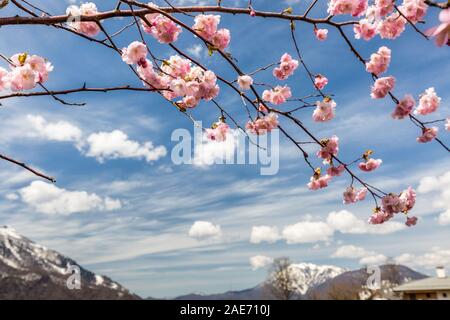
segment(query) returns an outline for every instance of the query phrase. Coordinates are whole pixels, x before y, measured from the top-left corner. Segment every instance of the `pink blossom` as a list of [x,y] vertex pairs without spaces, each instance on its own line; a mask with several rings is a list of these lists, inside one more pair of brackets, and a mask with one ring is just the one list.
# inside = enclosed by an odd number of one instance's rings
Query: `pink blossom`
[[438,132],[438,128],[436,127],[432,127],[430,128],[426,128],[422,129],[422,135],[416,138],[417,142],[422,143],[426,143],[431,141],[436,138]]
[[412,226],[416,225],[418,218],[414,216],[412,217],[407,217],[407,219],[405,223],[405,225],[409,227]]
[[450,131],[450,118],[447,118],[446,121],[445,125],[445,129],[446,131]]
[[[142,25],[145,32],[152,35],[156,39],[161,43],[171,43],[177,40],[179,35],[182,31],[181,27],[179,26],[169,18],[161,14],[154,14],[148,14],[144,17],[147,21],[142,20]],[[150,25],[147,24],[149,21]]]
[[239,85],[240,89],[244,90],[248,90],[250,89],[252,84],[253,84],[253,78],[247,75],[243,75],[238,77],[237,81]]
[[260,103],[258,107],[258,111],[266,113],[266,112],[270,112],[269,111],[265,105],[261,103]]
[[38,77],[36,73],[31,67],[30,65],[26,64],[23,66],[14,68],[10,73],[10,87],[12,91],[18,91],[31,89],[35,87],[38,81]]
[[367,188],[364,187],[358,190],[351,186],[350,186],[344,191],[343,196],[343,203],[345,204],[349,204],[364,200],[366,196],[367,192]]
[[327,39],[328,34],[328,30],[326,29],[320,29],[314,28],[314,32],[316,37],[319,41],[323,41]]
[[256,13],[254,9],[252,8],[250,12],[250,16],[255,17],[256,15]]
[[323,146],[317,153],[317,157],[324,159],[324,163],[329,163],[332,159],[332,157],[337,155],[339,150],[339,139],[338,137],[334,135],[329,139],[325,139],[320,142],[324,145]]
[[183,107],[188,108],[193,108],[197,106],[199,102],[199,98],[198,100],[195,96],[186,96],[182,99],[181,103]]
[[357,39],[361,39],[361,38],[367,41],[373,38],[376,34],[376,28],[377,30],[376,24],[370,22],[366,19],[363,19],[359,21],[359,23],[354,25],[355,38]]
[[400,12],[410,21],[413,23],[417,23],[419,21],[423,19],[426,14],[428,7],[424,0],[404,0],[402,4],[399,8]]
[[344,165],[340,165],[337,167],[332,166],[327,169],[327,174],[333,177],[336,176],[340,176],[343,172],[345,170],[345,166]]
[[266,101],[270,102],[275,105],[279,105],[283,103],[292,96],[290,88],[287,86],[277,86],[273,89],[269,90],[264,90],[262,96],[265,102]]
[[9,87],[9,78],[8,71],[5,69],[0,67],[0,90],[7,89],[5,88]]
[[420,96],[419,102],[419,106],[416,108],[414,112],[415,114],[426,115],[436,111],[440,104],[441,98],[437,96],[437,95],[434,88],[430,87],[431,88],[426,89],[424,93]]
[[319,74],[315,76],[314,82],[315,86],[318,90],[322,90],[328,83],[328,79],[324,76],[320,74]]
[[330,98],[326,97],[323,101],[317,101],[316,104],[316,108],[314,111],[312,116],[314,121],[321,122],[329,121],[329,120],[333,119],[335,115],[335,111],[336,103]]
[[284,80],[291,76],[297,68],[299,64],[297,60],[293,59],[292,58],[288,53],[284,53],[280,59],[280,63],[279,67],[278,67],[273,70],[273,74],[276,78],[280,80]]
[[391,51],[388,47],[383,46],[378,49],[377,53],[375,53],[371,54],[370,61],[366,63],[366,70],[371,73],[373,73],[378,76],[386,71],[390,63],[391,59]]
[[279,123],[278,120],[278,116],[274,113],[270,112],[267,116],[257,118],[255,121],[249,121],[246,126],[247,130],[256,135],[260,135],[265,134],[269,132],[278,127]]
[[221,142],[226,140],[227,133],[229,132],[229,125],[221,121],[214,123],[211,129],[206,129],[207,137],[209,139],[214,141]]
[[382,161],[381,159],[375,159],[371,158],[367,160],[367,161],[359,163],[358,166],[362,171],[368,172],[372,171],[376,169],[381,165]]
[[95,21],[84,21],[80,22],[78,17],[82,16],[94,15],[98,13],[96,5],[91,2],[87,2],[89,3],[84,3],[80,5],[80,7],[73,5],[69,6],[66,10],[66,14],[70,16],[69,21],[69,25],[78,32],[79,32],[92,37],[96,35],[100,32],[100,28]]
[[382,39],[394,39],[401,35],[401,33],[405,30],[405,26],[407,22],[405,18],[398,13],[393,13],[380,22],[377,30],[380,35]]
[[426,31],[427,36],[435,37],[435,39],[436,45],[440,47],[444,45],[450,45],[450,40],[449,42],[450,34],[450,8],[447,9],[443,10],[439,13],[439,19],[441,23],[441,24]]
[[141,42],[137,41],[133,41],[127,48],[122,48],[122,59],[125,63],[130,64],[136,64],[140,61],[143,60],[145,61],[147,53],[147,48],[145,44]]
[[392,218],[393,214],[391,213],[387,213],[380,208],[376,208],[374,212],[369,219],[369,223],[372,224],[381,224],[387,221]]
[[385,97],[389,92],[393,90],[395,83],[395,78],[391,76],[387,77],[383,77],[378,79],[374,82],[374,86],[372,86],[371,97],[374,99],[380,99]]
[[398,195],[391,193],[387,195],[385,195],[382,199],[382,207],[383,211],[390,215],[397,213],[402,212],[405,206],[404,201],[402,201]]
[[218,30],[213,36],[211,41],[216,48],[222,50],[224,50],[229,45],[231,37],[230,32],[228,29],[223,28],[223,29]]
[[328,4],[328,12],[332,15],[346,14],[350,14],[355,17],[363,14],[367,8],[368,4],[368,0],[330,0]]
[[415,101],[413,97],[408,94],[404,96],[404,97],[396,106],[396,107],[391,115],[393,119],[403,119],[409,115],[413,109],[415,105]]
[[187,75],[191,70],[191,63],[189,60],[182,58],[177,55],[173,55],[175,56],[172,56],[162,64],[161,69],[166,73],[175,78],[181,77],[182,78],[186,77]]
[[327,187],[329,182],[330,181],[332,177],[331,176],[327,174],[323,176],[318,176],[315,174],[310,178],[310,182],[307,184],[308,188],[312,190],[316,190]]
[[406,212],[412,209],[414,206],[416,202],[416,194],[415,190],[410,187],[407,188],[409,189],[404,190],[400,195],[399,197],[400,199],[403,203],[404,207],[401,211]]
[[148,60],[145,60],[145,63],[142,63],[138,66],[137,71],[145,86],[154,87],[152,88],[160,89],[164,89],[168,88],[169,84],[167,80],[164,78],[157,74],[153,69],[152,63]]
[[206,39],[206,40],[211,41],[213,37],[217,30],[218,25],[220,22],[220,16],[218,15],[209,15],[199,14],[201,15],[197,15],[194,19],[195,23],[192,28],[201,36]]
[[390,13],[394,10],[394,0],[375,0],[375,7],[377,11],[377,13],[379,17],[383,17]]

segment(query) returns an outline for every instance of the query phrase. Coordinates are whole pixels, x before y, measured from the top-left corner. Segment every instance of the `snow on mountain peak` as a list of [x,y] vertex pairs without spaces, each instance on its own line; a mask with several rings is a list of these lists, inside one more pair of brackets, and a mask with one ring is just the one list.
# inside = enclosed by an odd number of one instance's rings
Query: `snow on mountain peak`
[[329,279],[336,277],[342,273],[347,271],[347,269],[335,266],[329,265],[317,265],[310,263],[298,263],[296,264],[291,264],[290,269],[292,274],[296,280],[295,288],[297,292],[301,294],[305,294],[309,288],[316,286],[324,282]]

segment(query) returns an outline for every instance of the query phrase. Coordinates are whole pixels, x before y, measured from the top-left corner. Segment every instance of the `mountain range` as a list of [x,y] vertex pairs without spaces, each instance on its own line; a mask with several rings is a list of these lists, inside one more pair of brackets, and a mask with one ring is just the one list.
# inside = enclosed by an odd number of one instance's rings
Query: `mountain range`
[[[141,299],[120,284],[103,275],[99,275],[87,270],[70,258],[36,243],[19,234],[13,229],[6,226],[0,226],[0,300],[5,299],[122,299],[130,300]],[[369,290],[366,286],[366,282],[369,275],[364,268],[351,271],[340,267],[328,265],[317,265],[310,263],[298,263],[289,265],[289,272],[292,279],[292,287],[295,299],[356,299],[385,298],[383,290],[387,291],[394,286],[407,281],[425,278],[426,276],[402,265],[387,265],[381,266],[381,279],[383,279],[383,289],[377,291]],[[213,294],[202,294],[194,293],[176,297],[175,300],[267,300],[276,299],[267,280],[254,287],[244,290]],[[74,269],[79,272],[80,288],[73,288],[77,283],[72,281],[76,275]]]

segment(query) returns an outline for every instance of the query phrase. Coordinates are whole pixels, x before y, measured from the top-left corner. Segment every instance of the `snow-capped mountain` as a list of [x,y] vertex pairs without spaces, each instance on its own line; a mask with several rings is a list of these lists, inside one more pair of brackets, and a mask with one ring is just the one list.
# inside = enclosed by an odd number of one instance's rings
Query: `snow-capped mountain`
[[310,263],[300,263],[296,264],[292,264],[290,267],[291,272],[296,282],[294,286],[298,294],[305,294],[309,288],[314,287],[323,283],[328,280],[337,276],[347,271],[347,269],[335,266],[327,265],[317,265]]
[[[13,229],[6,226],[0,226],[0,299],[133,299],[140,298],[131,293],[121,285],[104,276],[97,275],[81,267],[73,260],[34,242],[20,235]],[[66,282],[74,273],[73,268],[80,268],[80,289],[70,289]]]

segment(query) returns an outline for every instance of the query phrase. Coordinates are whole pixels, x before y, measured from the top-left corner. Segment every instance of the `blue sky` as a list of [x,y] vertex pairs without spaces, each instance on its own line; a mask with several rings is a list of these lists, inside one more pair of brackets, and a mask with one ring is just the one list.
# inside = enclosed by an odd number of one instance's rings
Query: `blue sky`
[[[373,101],[369,97],[370,78],[335,31],[330,29],[328,40],[320,43],[315,39],[310,25],[297,24],[297,34],[304,58],[314,72],[325,74],[330,81],[326,91],[335,94],[337,114],[333,121],[323,124],[311,123],[311,110],[300,112],[300,118],[319,137],[339,135],[342,158],[350,162],[368,148],[375,150],[375,156],[383,159],[383,165],[373,174],[361,174],[373,184],[396,193],[411,185],[419,190],[417,205],[413,212],[421,219],[415,228],[402,227],[403,219],[377,229],[364,224],[374,206],[370,200],[350,206],[342,205],[341,194],[349,182],[346,176],[336,179],[327,190],[312,192],[306,188],[310,173],[297,150],[285,140],[281,140],[280,171],[276,176],[259,176],[259,166],[237,165],[203,167],[171,164],[170,152],[175,143],[170,140],[172,131],[178,128],[193,129],[190,121],[156,95],[142,92],[81,93],[66,97],[68,101],[87,102],[85,107],[65,107],[48,97],[2,100],[0,134],[1,152],[21,159],[57,177],[56,189],[46,190],[63,198],[80,197],[87,203],[84,212],[70,212],[65,202],[49,204],[27,193],[38,179],[7,163],[0,163],[0,224],[9,225],[25,236],[69,256],[93,271],[107,275],[142,296],[166,297],[191,292],[209,293],[251,287],[263,280],[267,272],[265,268],[253,271],[248,258],[259,255],[270,257],[289,256],[294,262],[309,262],[357,268],[363,258],[397,257],[399,261],[430,274],[435,263],[450,264],[449,225],[438,219],[449,208],[450,164],[447,153],[435,143],[419,144],[414,141],[419,132],[409,121],[392,121],[390,114],[394,106],[389,99]],[[111,51],[68,33],[48,27],[1,27],[3,43],[1,53],[8,55],[25,51],[47,57],[55,67],[46,86],[52,89],[76,88],[87,82],[87,86],[141,85],[118,56]],[[433,119],[449,116],[449,100],[450,68],[448,48],[436,48],[432,41],[426,41],[409,28],[397,42],[374,39],[370,42],[353,41],[365,58],[382,45],[388,45],[394,53],[388,73],[397,77],[396,96],[412,93],[416,96],[432,85],[442,98],[441,107]],[[261,66],[277,61],[284,52],[295,54],[287,22],[241,16],[222,16],[221,26],[231,29],[232,39],[229,49],[244,71],[250,72]],[[148,140],[155,146],[164,146],[168,154],[153,161],[135,157],[98,161],[75,137],[120,130],[141,147]],[[278,227],[278,231],[296,225],[313,227],[311,237],[300,235],[295,244],[282,239],[272,242],[250,243],[252,226]],[[246,119],[240,98],[221,85],[220,103],[243,123]],[[194,221],[208,221],[221,227],[220,236],[204,239],[191,238],[188,233]],[[198,57],[206,66],[232,81],[236,75],[217,55],[209,57],[203,48]],[[311,86],[301,68],[287,81],[296,97],[311,93]],[[211,104],[202,102],[192,113],[207,125],[218,118],[217,109]],[[45,128],[56,123],[66,129],[69,123],[72,134],[58,142]],[[64,13],[67,2],[46,0],[40,2],[42,7],[55,14]],[[202,44],[184,31],[175,45],[186,50]],[[274,1],[255,1],[256,9],[280,11],[288,4]],[[147,36],[148,43],[161,58],[175,53]],[[329,226],[330,217],[337,214],[358,228]],[[121,47],[139,38],[131,28],[116,40]],[[105,25],[111,32],[118,29],[127,21],[118,19]],[[257,82],[273,82],[271,71],[258,74]],[[304,12],[306,1],[290,1],[295,12]],[[117,1],[97,2],[100,10],[112,9]],[[326,6],[324,0],[311,16],[322,16]],[[0,12],[2,16],[15,14],[11,5]],[[31,119],[44,120],[44,129],[39,130]],[[304,136],[286,123],[287,128],[301,140]],[[337,257],[336,249],[347,247],[347,254]],[[440,127],[442,139],[450,144],[449,135]],[[431,25],[436,23],[437,12],[430,10]],[[222,1],[234,5],[240,1]]]

